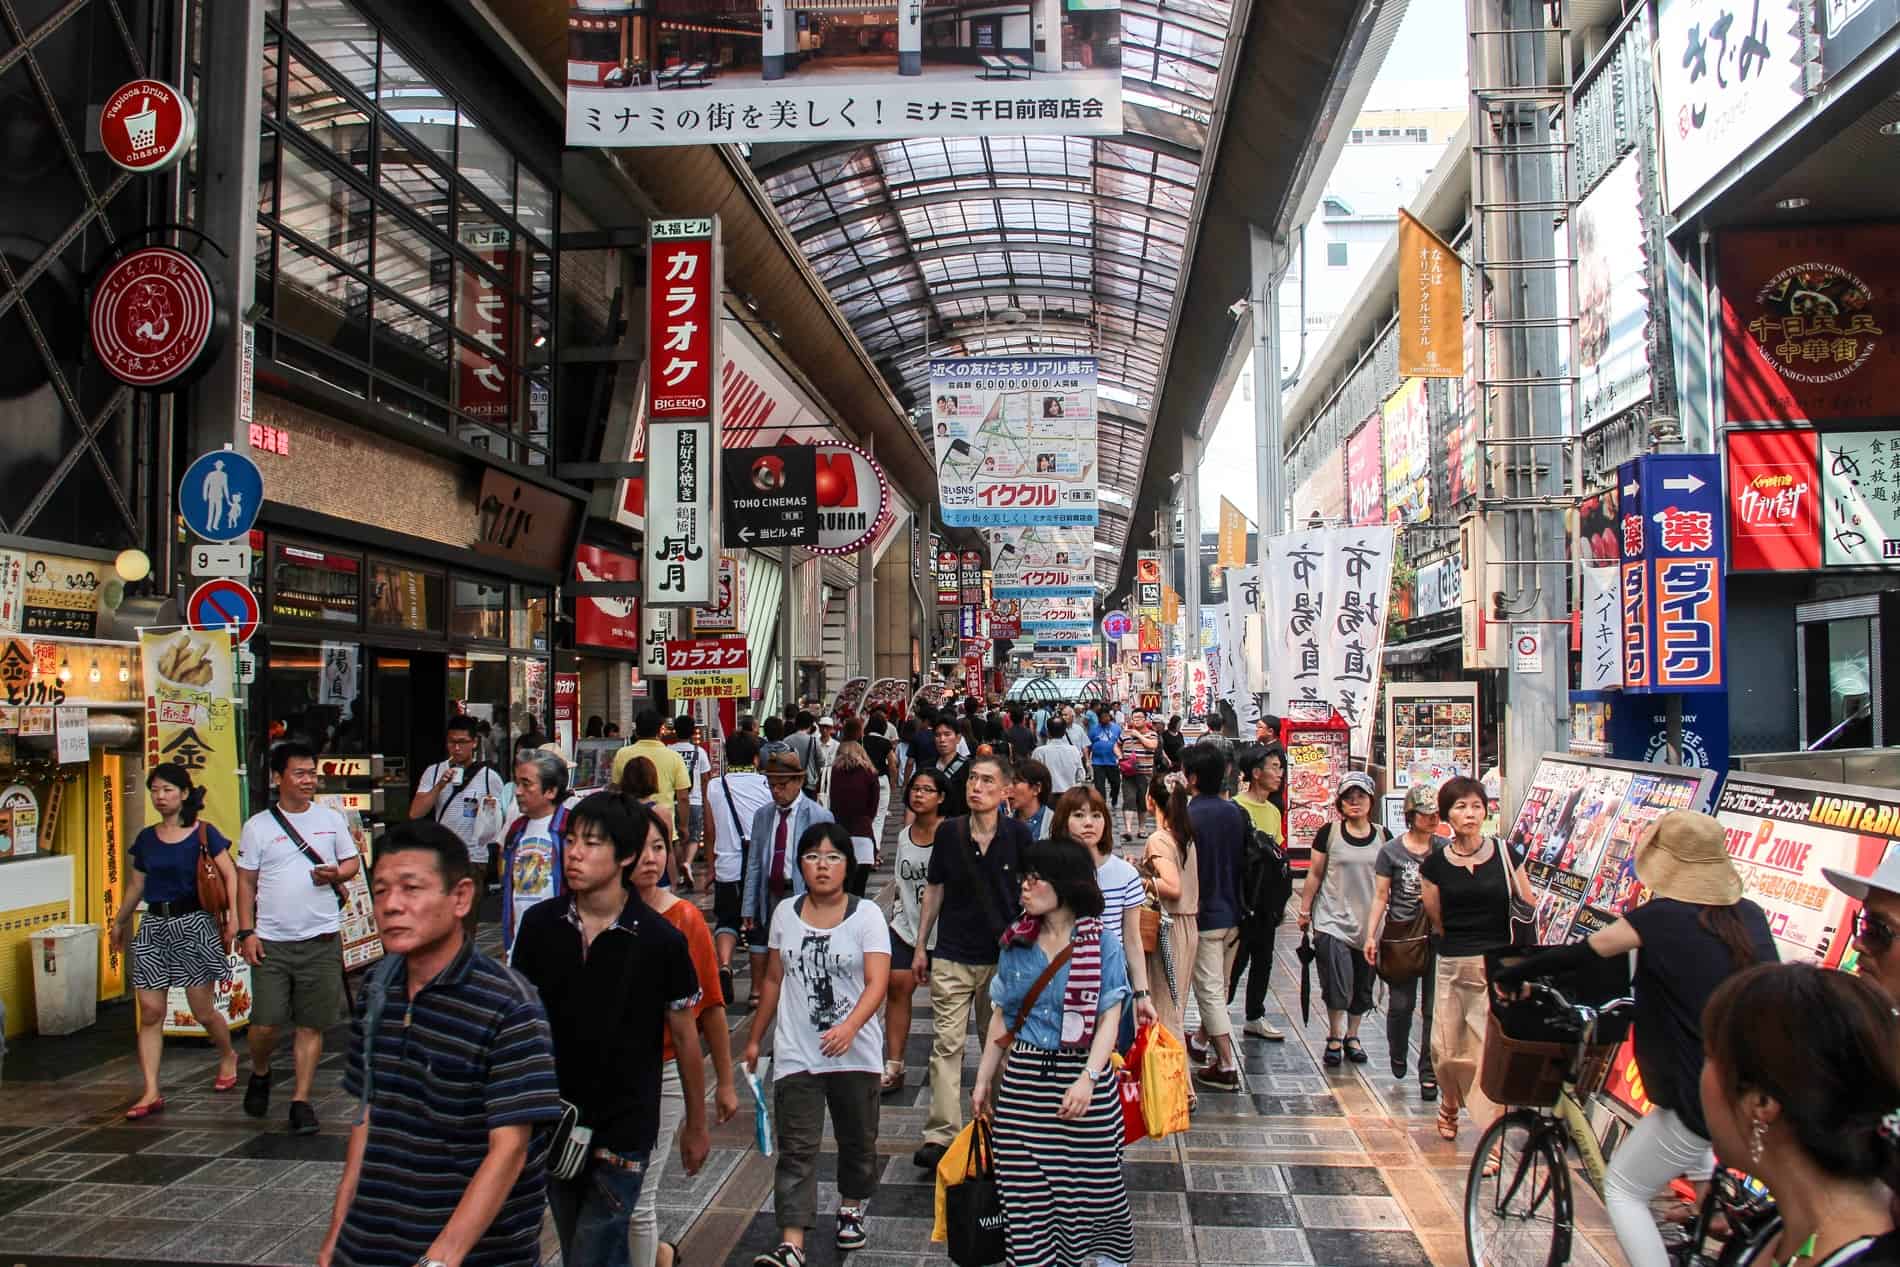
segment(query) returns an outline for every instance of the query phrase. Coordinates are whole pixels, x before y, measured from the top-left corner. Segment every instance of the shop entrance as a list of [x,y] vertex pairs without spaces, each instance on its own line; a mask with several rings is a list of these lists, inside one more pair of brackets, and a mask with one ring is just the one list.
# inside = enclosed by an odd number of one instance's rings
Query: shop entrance
[[1890,595],[1874,594],[1800,605],[1796,609],[1801,735],[1803,748],[1853,749],[1883,746],[1888,732],[1883,686],[1897,667],[1882,638],[1883,607],[1890,605]]
[[403,799],[401,806],[391,806],[392,817],[406,817],[406,801],[415,792],[415,781],[425,767],[442,756],[447,714],[448,654],[443,652],[371,649],[369,656],[369,749],[385,756],[385,785],[392,797]]

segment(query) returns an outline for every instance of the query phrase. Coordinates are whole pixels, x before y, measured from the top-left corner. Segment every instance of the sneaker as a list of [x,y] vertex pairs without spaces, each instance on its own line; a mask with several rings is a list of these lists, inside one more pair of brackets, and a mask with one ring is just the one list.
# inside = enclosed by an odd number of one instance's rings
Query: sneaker
[[319,1122],[313,1106],[308,1101],[292,1101],[289,1110],[289,1132],[294,1135],[307,1135],[316,1134],[319,1129]]
[[934,1171],[947,1150],[945,1145],[933,1142],[926,1142],[913,1153],[913,1162],[916,1167],[929,1171]]
[[755,1257],[753,1261],[753,1267],[805,1267],[805,1258],[801,1251],[789,1243],[781,1243],[775,1250]]
[[1201,1042],[1194,1035],[1190,1034],[1185,1038],[1185,1045],[1192,1063],[1196,1065],[1205,1065],[1211,1063],[1214,1059],[1214,1053],[1209,1045]]
[[1247,1021],[1243,1028],[1246,1034],[1272,1042],[1284,1042],[1285,1034],[1266,1021],[1264,1016]]
[[1391,1065],[1392,1074],[1395,1079],[1405,1079],[1408,1069],[1407,1060],[1403,1057],[1399,1057],[1392,1060]]
[[840,1207],[837,1214],[836,1244],[839,1249],[847,1252],[861,1248],[868,1242],[865,1207],[861,1205],[855,1211]]
[[249,1078],[243,1100],[243,1112],[254,1118],[262,1118],[267,1114],[270,1100],[271,1075],[267,1073],[262,1075],[252,1072]]
[[1194,1078],[1209,1089],[1227,1092],[1240,1092],[1242,1087],[1240,1074],[1238,1068],[1224,1068],[1216,1065],[1197,1068],[1194,1072]]
[[733,1005],[735,998],[735,989],[733,971],[728,967],[724,967],[719,970],[719,979],[724,1005],[729,1008]]

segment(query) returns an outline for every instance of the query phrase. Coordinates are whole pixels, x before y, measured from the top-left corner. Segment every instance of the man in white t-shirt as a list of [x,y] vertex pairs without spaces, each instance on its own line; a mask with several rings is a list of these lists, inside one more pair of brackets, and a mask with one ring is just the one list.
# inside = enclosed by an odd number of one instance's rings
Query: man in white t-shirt
[[1082,755],[1067,738],[1066,725],[1060,717],[1052,716],[1045,723],[1048,730],[1047,740],[1032,752],[1032,759],[1041,763],[1050,771],[1050,789],[1052,797],[1060,795],[1079,783],[1087,782]]
[[760,739],[751,733],[739,732],[726,741],[726,770],[720,777],[709,781],[705,789],[705,844],[712,858],[714,893],[713,922],[721,982],[728,1008],[734,1006],[731,962],[742,931],[743,880],[747,849],[746,836],[759,811],[773,800],[768,780],[755,768]]
[[668,746],[680,759],[685,768],[689,782],[688,816],[684,829],[676,834],[675,845],[676,862],[681,876],[680,893],[692,892],[692,868],[703,834],[704,810],[704,792],[711,773],[711,758],[705,747],[698,742],[696,720],[689,714],[682,714],[674,721],[675,741]]
[[522,754],[515,767],[515,804],[521,812],[507,828],[501,844],[502,929],[504,957],[510,954],[523,917],[536,904],[563,892],[562,851],[567,808],[564,804],[569,776],[567,762],[556,752],[538,750]]
[[269,1108],[272,1056],[282,1026],[293,1025],[294,1092],[288,1114],[292,1134],[315,1134],[320,1127],[311,1101],[313,1077],[322,1055],[324,1030],[342,1017],[342,964],[339,944],[341,889],[361,868],[357,848],[341,813],[313,803],[318,781],[315,751],[300,742],[285,742],[271,751],[270,769],[278,797],[276,805],[246,821],[239,840],[236,948],[252,966],[252,1009],[248,1036],[252,1070],[242,1105],[247,1115],[262,1118]]
[[822,803],[829,805],[830,779],[839,745],[837,721],[833,716],[825,715],[818,718],[820,760],[822,764],[820,780],[820,798]]
[[409,808],[409,818],[429,817],[451,830],[465,843],[477,881],[477,893],[466,920],[466,933],[471,943],[475,937],[483,894],[496,884],[490,851],[514,816],[514,787],[509,779],[478,759],[478,722],[460,715],[450,720],[446,729],[446,759],[425,768]]

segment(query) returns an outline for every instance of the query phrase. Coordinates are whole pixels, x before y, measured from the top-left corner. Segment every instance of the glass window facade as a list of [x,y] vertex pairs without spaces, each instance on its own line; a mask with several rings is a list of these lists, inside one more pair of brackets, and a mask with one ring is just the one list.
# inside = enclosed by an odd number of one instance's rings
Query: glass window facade
[[259,196],[259,353],[355,396],[503,458],[529,465],[546,465],[554,442],[551,365],[557,341],[553,244],[558,225],[556,191],[434,78],[421,58],[397,44],[345,0],[287,0],[272,4],[266,34]]

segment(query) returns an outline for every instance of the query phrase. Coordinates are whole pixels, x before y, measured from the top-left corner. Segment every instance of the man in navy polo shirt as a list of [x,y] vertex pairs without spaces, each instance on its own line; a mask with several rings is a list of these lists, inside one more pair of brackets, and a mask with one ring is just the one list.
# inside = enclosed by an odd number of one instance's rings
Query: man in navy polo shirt
[[478,896],[465,844],[444,826],[423,819],[394,826],[378,854],[371,890],[387,958],[373,970],[361,996],[343,1086],[361,1100],[319,1265],[450,1263],[494,1267],[538,1261],[538,1235],[546,1186],[544,1128],[561,1114],[550,1032],[537,993],[522,977],[478,952],[465,936],[463,919]]

